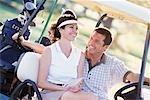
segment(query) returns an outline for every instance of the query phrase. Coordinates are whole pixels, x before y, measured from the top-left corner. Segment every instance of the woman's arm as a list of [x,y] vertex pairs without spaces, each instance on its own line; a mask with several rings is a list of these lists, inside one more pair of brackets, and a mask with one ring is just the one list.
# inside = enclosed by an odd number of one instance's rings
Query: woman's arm
[[[81,54],[78,66],[77,67],[77,76],[78,80],[72,85],[68,87],[70,87],[69,91],[74,92],[75,93],[80,91],[81,89],[82,83],[82,79],[78,79],[84,77],[83,76],[83,66],[85,57],[83,52],[82,54],[81,52]],[[77,82],[77,83],[76,84],[76,82]]]
[[37,43],[32,43],[26,40],[25,40],[21,42],[22,46],[26,47],[31,48],[34,52],[42,54],[44,52],[45,46],[41,44]]
[[47,77],[48,77],[49,70],[51,63],[51,50],[48,46],[46,49],[45,47],[45,50],[42,55],[40,61],[39,71],[38,76],[38,86],[41,88],[49,90],[66,90],[66,88],[64,87],[53,84],[47,81]]
[[78,76],[77,74],[77,78],[79,78],[83,77],[83,68],[85,57],[83,52],[82,51],[81,55],[78,67],[77,72]]
[[[39,53],[43,53],[43,52],[45,48],[45,46],[41,44],[37,43],[33,43],[29,41],[25,40],[23,36],[21,36],[19,37],[21,45],[28,48],[32,49],[34,52]],[[19,41],[17,41],[19,33],[15,33],[12,37],[13,40],[17,42]]]

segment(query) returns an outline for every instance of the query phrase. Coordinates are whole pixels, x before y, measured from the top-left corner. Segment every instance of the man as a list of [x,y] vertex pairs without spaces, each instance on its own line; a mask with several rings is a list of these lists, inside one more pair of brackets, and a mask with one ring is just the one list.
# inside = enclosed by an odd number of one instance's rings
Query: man
[[[85,53],[86,59],[85,57],[84,68],[84,79],[82,89],[82,91],[75,93],[67,92],[69,93],[64,94],[61,100],[98,100],[108,100],[108,92],[110,88],[114,85],[121,82],[129,82],[127,81],[134,82],[138,82],[139,76],[139,74],[133,73],[134,72],[128,70],[123,62],[117,58],[113,56],[106,54],[106,51],[109,47],[112,41],[112,37],[110,32],[106,29],[102,28],[96,28],[93,32],[93,33],[88,43],[87,49]],[[150,78],[145,78],[145,82],[148,82],[149,86],[150,84]]]
[[[84,67],[84,79],[85,77],[83,84],[83,91],[87,92],[91,92],[96,94],[99,98],[99,100],[107,100],[108,98],[108,92],[111,87],[116,84],[120,82],[126,82],[128,81],[133,82],[137,82],[139,78],[139,74],[133,73],[133,72],[128,70],[123,62],[117,58],[113,56],[106,54],[106,51],[109,47],[112,41],[112,37],[110,32],[106,29],[102,28],[96,28],[93,33],[88,43],[88,45],[87,49],[85,53],[86,57]],[[145,78],[145,81],[149,83],[150,86],[150,78]]]

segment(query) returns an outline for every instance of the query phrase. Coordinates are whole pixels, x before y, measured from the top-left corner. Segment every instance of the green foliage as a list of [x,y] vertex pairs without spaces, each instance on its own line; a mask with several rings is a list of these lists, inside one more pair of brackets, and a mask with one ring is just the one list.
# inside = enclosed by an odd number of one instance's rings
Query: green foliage
[[[0,15],[1,13],[0,17],[0,21],[3,22],[7,20],[5,19],[8,19],[16,17],[18,13],[18,9],[17,11],[16,9],[9,6],[4,5],[0,3]],[[12,12],[13,12],[13,13],[12,14]]]

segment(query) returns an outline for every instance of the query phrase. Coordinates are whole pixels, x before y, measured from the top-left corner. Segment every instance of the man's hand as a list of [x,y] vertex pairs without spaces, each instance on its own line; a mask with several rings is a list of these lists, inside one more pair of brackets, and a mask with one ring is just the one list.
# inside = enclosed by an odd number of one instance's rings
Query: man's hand
[[[130,71],[130,73],[126,74],[126,78],[125,79],[131,82],[139,82],[139,80],[140,74],[136,73]],[[150,78],[148,77],[144,77],[144,80],[145,84],[150,86]]]
[[150,78],[148,77],[144,77],[144,85],[150,86]]
[[150,86],[150,78],[145,78],[145,84],[149,86]]

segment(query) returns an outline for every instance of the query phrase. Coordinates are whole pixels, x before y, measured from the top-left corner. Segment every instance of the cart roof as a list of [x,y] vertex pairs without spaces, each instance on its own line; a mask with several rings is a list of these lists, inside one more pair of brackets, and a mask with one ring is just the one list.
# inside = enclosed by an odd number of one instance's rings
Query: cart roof
[[87,0],[83,2],[83,0],[71,0],[86,7],[94,10],[100,13],[107,13],[108,16],[111,17],[123,20],[137,22],[142,23],[148,25],[146,24],[150,24],[150,9],[137,5],[128,1],[122,0]]

